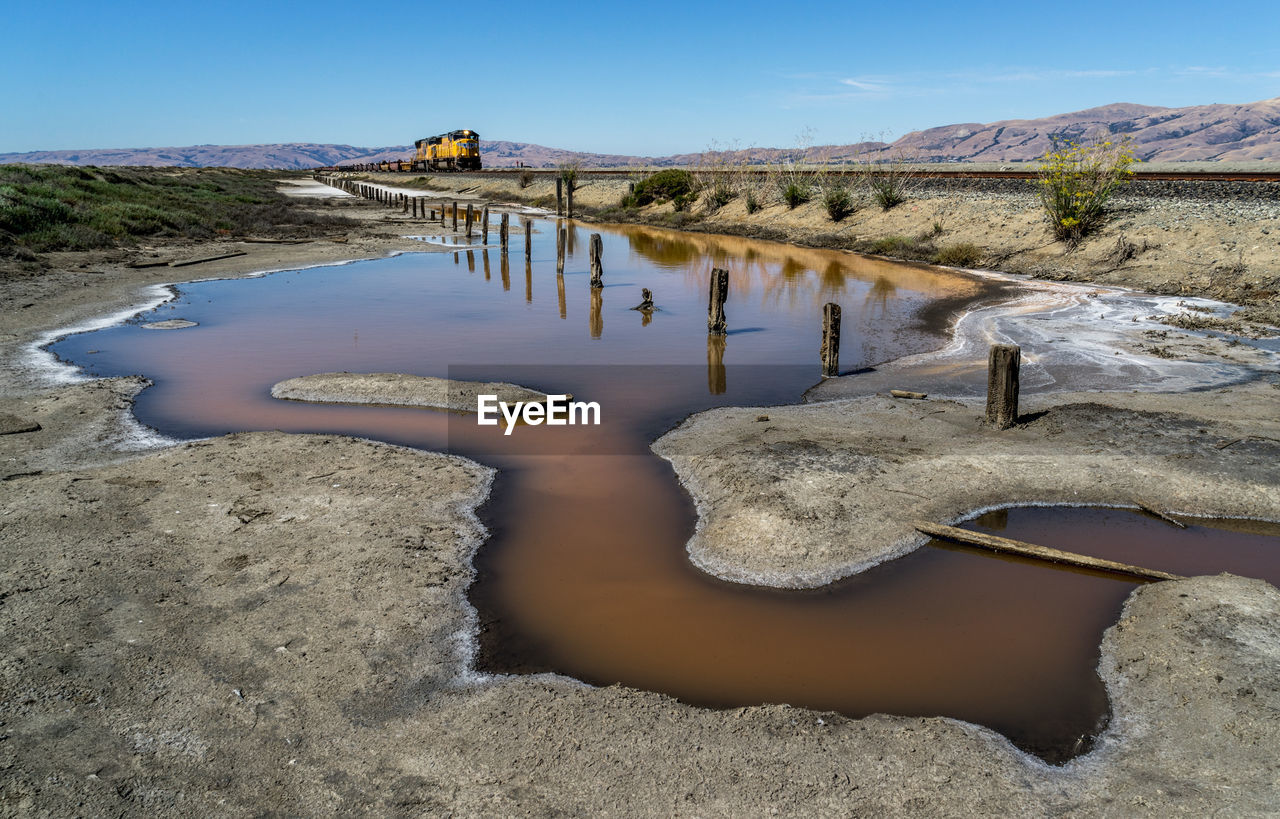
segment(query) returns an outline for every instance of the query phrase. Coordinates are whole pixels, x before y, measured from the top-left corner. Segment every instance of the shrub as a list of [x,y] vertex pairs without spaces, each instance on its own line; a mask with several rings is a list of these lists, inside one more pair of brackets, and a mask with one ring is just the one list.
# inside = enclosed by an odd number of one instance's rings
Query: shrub
[[800,205],[809,202],[812,197],[812,189],[808,183],[797,179],[784,179],[779,186],[779,193],[783,201],[790,209],[794,209]]
[[641,207],[657,201],[674,201],[678,198],[685,197],[676,209],[681,210],[690,201],[686,198],[695,192],[694,176],[688,171],[681,169],[668,169],[651,175],[635,184],[635,189],[623,201],[624,206],[633,207]]
[[971,243],[964,242],[944,246],[933,256],[932,261],[936,264],[947,266],[968,268],[973,267],[980,261],[983,255],[982,249]]
[[1043,207],[1055,237],[1070,244],[1076,244],[1085,236],[1105,223],[1107,202],[1118,189],[1131,180],[1133,173],[1131,166],[1136,160],[1129,144],[1098,141],[1079,143],[1055,138],[1051,149],[1041,158],[1037,182]]
[[823,197],[823,204],[829,216],[833,222],[839,222],[855,211],[852,195],[844,184],[838,184],[827,189]]
[[523,189],[528,188],[534,182],[534,175],[532,171],[527,169],[523,169],[518,176],[518,183],[520,188]]
[[566,193],[576,191],[578,178],[580,169],[580,163],[575,162],[558,165],[558,175],[562,182]]
[[882,168],[873,168],[868,172],[867,183],[873,199],[886,211],[906,201],[904,178],[900,175]]
[[715,179],[706,192],[706,203],[709,210],[714,211],[729,203],[736,195],[728,179],[721,177]]
[[762,206],[753,187],[746,192],[745,199],[745,207],[748,214],[753,214],[759,211]]
[[915,249],[916,245],[915,240],[909,237],[898,235],[893,235],[875,241],[871,247],[871,251],[876,254],[887,255],[901,254]]

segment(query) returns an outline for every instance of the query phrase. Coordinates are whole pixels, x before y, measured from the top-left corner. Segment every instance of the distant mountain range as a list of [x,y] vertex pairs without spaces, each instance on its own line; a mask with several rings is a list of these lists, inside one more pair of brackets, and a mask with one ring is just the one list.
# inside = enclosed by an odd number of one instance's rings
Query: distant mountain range
[[[1280,97],[1244,104],[1222,104],[1169,108],[1120,103],[1040,119],[954,124],[913,132],[892,143],[870,142],[812,147],[805,149],[766,148],[648,157],[577,152],[526,143],[482,140],[482,160],[485,167],[548,167],[575,161],[586,167],[666,166],[692,165],[700,161],[766,163],[788,158],[840,162],[864,156],[902,156],[918,162],[1003,162],[1033,160],[1046,153],[1054,136],[1079,138],[1097,134],[1129,139],[1138,157],[1146,161],[1228,160],[1233,161],[1280,160],[1280,101]],[[411,157],[413,150],[410,145],[379,148],[307,143],[36,152],[0,154],[0,164],[23,162],[84,165],[215,166],[246,168],[299,169]]]

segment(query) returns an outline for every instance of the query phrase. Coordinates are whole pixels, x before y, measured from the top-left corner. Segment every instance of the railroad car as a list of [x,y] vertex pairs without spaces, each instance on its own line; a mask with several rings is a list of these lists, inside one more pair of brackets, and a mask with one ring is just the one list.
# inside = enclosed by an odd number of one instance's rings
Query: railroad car
[[458,130],[444,134],[417,140],[415,144],[416,154],[412,164],[412,171],[464,170],[480,170],[481,164],[478,133],[468,130]]

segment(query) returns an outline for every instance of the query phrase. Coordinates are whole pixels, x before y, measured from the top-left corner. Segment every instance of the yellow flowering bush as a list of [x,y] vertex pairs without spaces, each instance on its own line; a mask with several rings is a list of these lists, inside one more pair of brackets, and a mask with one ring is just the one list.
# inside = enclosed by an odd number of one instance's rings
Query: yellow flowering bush
[[1106,217],[1106,205],[1111,196],[1134,176],[1131,166],[1137,161],[1127,142],[1093,141],[1082,143],[1054,138],[1053,148],[1041,158],[1037,181],[1041,200],[1055,236],[1060,240],[1074,244],[1102,225]]

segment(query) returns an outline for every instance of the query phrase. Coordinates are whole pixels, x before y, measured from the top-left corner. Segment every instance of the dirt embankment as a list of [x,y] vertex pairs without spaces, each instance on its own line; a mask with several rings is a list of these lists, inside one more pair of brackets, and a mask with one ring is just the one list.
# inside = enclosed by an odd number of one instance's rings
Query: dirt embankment
[[[1113,219],[1100,231],[1073,249],[1052,239],[1047,227],[1033,182],[1021,180],[927,180],[909,187],[907,202],[886,212],[861,193],[855,213],[837,223],[830,220],[820,198],[789,210],[763,180],[758,183],[762,210],[748,214],[742,193],[714,212],[701,202],[678,214],[668,202],[630,211],[618,206],[634,179],[585,173],[574,200],[582,217],[607,221],[630,221],[880,254],[895,258],[930,260],[949,248],[972,246],[972,266],[1057,280],[1088,281],[1124,286],[1156,293],[1207,297],[1244,305],[1240,318],[1280,327],[1280,183],[1210,182],[1135,182],[1113,201]],[[555,207],[555,179],[541,174],[523,189],[516,175],[461,174],[415,177],[405,174],[367,174],[370,179],[391,185],[419,184],[439,193],[459,192],[464,196]]]

